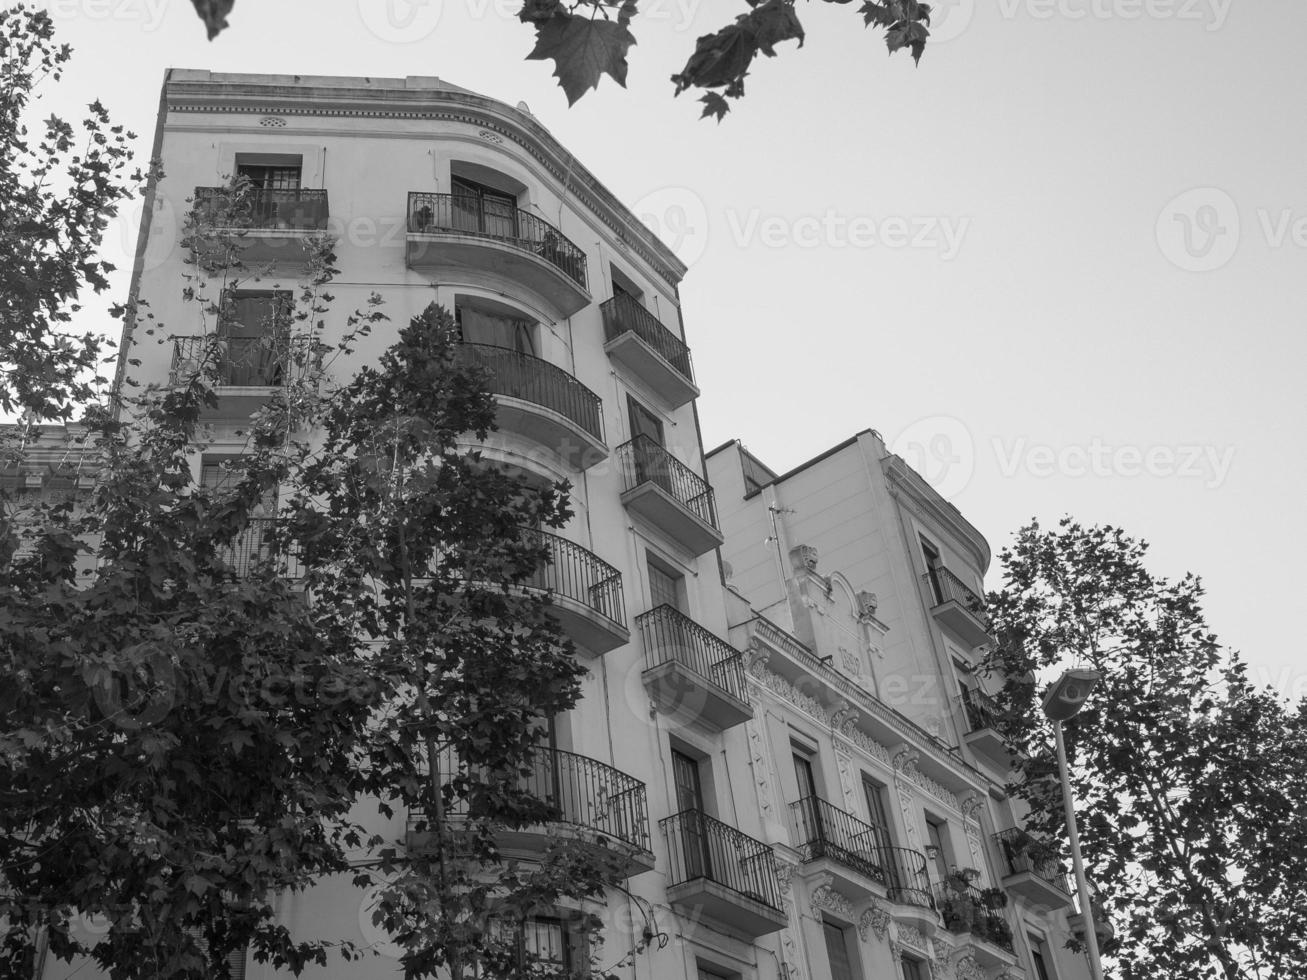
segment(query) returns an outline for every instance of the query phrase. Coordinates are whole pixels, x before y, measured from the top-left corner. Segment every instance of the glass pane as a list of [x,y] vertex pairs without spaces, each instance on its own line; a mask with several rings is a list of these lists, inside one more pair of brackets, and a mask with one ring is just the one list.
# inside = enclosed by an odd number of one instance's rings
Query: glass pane
[[851,964],[844,930],[828,922],[823,922],[827,952],[831,970],[832,980],[853,980],[853,972]]

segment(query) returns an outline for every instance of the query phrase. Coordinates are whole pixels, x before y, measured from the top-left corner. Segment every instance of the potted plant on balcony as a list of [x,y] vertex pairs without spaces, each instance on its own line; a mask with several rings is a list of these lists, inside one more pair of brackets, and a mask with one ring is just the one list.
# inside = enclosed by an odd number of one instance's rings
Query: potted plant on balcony
[[975,891],[974,882],[981,874],[978,870],[971,868],[954,868],[946,880],[946,891],[942,899],[940,910],[946,928],[955,934],[969,932],[975,930],[981,917],[974,895]]

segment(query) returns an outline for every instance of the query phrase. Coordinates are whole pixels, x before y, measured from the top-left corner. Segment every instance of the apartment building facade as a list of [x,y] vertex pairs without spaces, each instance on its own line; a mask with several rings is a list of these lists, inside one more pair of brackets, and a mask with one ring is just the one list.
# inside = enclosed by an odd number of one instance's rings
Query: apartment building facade
[[[604,948],[619,962],[650,928],[664,937],[621,969],[633,979],[800,980],[1083,977],[1085,971],[1060,946],[1062,894],[1004,870],[991,834],[1015,825],[999,794],[1003,751],[964,731],[951,702],[891,697],[889,677],[931,673],[944,691],[947,657],[967,658],[965,627],[984,632],[983,618],[963,591],[910,615],[912,559],[898,554],[860,563],[833,546],[841,530],[777,521],[775,582],[751,543],[760,513],[770,529],[780,493],[808,494],[807,486],[774,478],[762,493],[743,486],[747,455],[736,444],[704,457],[695,403],[698,392],[676,288],[686,268],[522,106],[511,107],[433,78],[379,79],[224,74],[173,69],[164,82],[154,151],[166,174],[150,186],[131,292],[150,309],[125,327],[118,384],[179,381],[219,329],[218,407],[205,415],[206,443],[192,462],[197,483],[220,478],[224,459],[241,453],[247,418],[294,369],[283,335],[307,266],[306,235],[329,234],[335,241],[334,305],[321,318],[326,343],[344,335],[346,314],[380,293],[390,321],[359,342],[337,377],[380,356],[393,329],[435,301],[456,315],[466,356],[490,369],[499,429],[475,444],[487,458],[542,481],[571,483],[573,517],[565,528],[540,533],[554,559],[539,580],[588,669],[582,699],[540,754],[541,783],[563,814],[557,825],[516,832],[505,848],[526,858],[556,833],[578,833],[626,856],[627,881],[595,909],[608,924]],[[304,975],[325,978],[399,975],[393,947],[372,923],[368,897],[341,882],[278,898],[281,917],[296,936],[349,940],[378,954],[355,964],[337,959]],[[194,208],[221,223],[224,188],[239,175],[252,196],[240,230],[246,273],[206,283],[181,219]],[[951,574],[977,591],[989,554],[981,536],[957,516],[936,541],[940,589],[956,590]],[[532,942],[565,962],[578,940],[563,915],[540,917]],[[237,314],[219,323],[183,293],[199,286]],[[371,824],[401,845],[415,845],[404,813]],[[917,506],[940,506],[907,468],[897,477]],[[42,978],[95,975],[87,967],[45,960]],[[237,965],[250,980],[280,976],[248,956]],[[870,524],[893,518],[907,502],[857,515]],[[977,868],[978,878],[947,891],[953,868]],[[999,887],[1019,897],[1001,908],[993,903]],[[245,554],[259,554],[257,525]]]

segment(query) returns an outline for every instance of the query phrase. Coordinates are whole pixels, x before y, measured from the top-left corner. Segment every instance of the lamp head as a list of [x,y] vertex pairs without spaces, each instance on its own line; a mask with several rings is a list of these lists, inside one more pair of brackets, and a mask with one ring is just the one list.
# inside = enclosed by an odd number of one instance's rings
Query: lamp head
[[1102,679],[1102,674],[1095,670],[1083,668],[1068,669],[1055,683],[1050,686],[1043,699],[1043,711],[1049,719],[1056,722],[1064,722],[1077,714]]

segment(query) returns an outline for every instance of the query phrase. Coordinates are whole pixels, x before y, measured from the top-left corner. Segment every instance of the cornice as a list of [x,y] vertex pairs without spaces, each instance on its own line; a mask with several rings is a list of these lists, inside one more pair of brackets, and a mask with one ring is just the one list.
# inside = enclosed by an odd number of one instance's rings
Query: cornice
[[884,457],[880,462],[891,494],[904,503],[918,515],[933,522],[947,531],[971,553],[982,575],[987,571],[991,557],[990,547],[981,532],[961,515],[957,508],[945,500],[899,456],[891,454]]
[[270,83],[170,79],[165,88],[165,101],[169,114],[230,113],[254,116],[423,120],[463,123],[482,128],[489,143],[507,139],[526,152],[612,232],[620,246],[641,256],[674,290],[686,271],[686,266],[564,147],[536,120],[516,109],[483,96],[451,89],[340,87],[317,87]]

